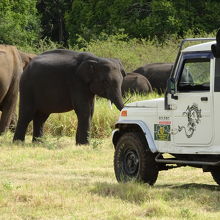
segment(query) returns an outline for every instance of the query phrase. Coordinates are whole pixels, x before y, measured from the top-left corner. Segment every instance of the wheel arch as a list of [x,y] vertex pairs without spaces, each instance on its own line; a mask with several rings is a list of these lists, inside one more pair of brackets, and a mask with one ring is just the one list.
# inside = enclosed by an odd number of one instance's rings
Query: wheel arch
[[146,141],[151,152],[154,153],[158,152],[158,149],[151,134],[150,130],[146,124],[142,121],[123,120],[116,123],[115,128],[117,128],[113,131],[112,138],[113,145],[116,146],[117,142],[123,133],[128,132],[134,131],[135,132],[140,132],[143,136]]

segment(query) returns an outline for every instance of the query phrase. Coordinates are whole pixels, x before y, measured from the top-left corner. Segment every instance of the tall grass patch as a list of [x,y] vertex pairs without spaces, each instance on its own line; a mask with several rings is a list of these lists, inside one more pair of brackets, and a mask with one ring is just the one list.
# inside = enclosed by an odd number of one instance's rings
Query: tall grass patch
[[178,50],[178,44],[179,40],[174,39],[169,41],[164,45],[158,44],[154,41],[132,38],[134,39],[129,39],[127,35],[123,34],[119,34],[115,35],[106,36],[103,40],[93,40],[89,42],[84,41],[84,39],[79,39],[83,45],[81,48],[77,45],[72,47],[72,49],[77,50],[84,51],[88,51],[98,56],[102,57],[106,57],[117,58],[121,60],[127,72],[131,72],[137,68],[148,63],[165,62],[174,62],[175,60],[176,54]]

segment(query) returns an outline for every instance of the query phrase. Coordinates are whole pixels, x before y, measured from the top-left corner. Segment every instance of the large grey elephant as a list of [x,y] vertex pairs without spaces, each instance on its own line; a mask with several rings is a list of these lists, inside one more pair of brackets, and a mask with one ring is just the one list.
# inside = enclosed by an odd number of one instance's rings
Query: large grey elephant
[[152,64],[147,64],[134,70],[134,72],[140,73],[142,75],[146,77],[149,81],[151,85],[153,90],[157,91],[159,94],[164,93],[166,89],[167,81],[171,73],[172,67],[173,67],[173,63],[150,63]]
[[19,115],[18,122],[13,141],[18,140],[24,141],[26,130],[29,122],[33,120],[33,141],[38,140],[43,134],[43,125],[51,113],[55,113],[66,112],[74,109],[78,119],[78,125],[76,135],[76,144],[88,144],[90,123],[94,109],[94,96],[97,95],[111,100],[120,111],[123,107],[123,102],[121,92],[121,86],[125,72],[121,64],[118,60],[98,57],[90,53],[80,52],[76,52],[69,50],[60,49],[56,50],[48,51],[33,59],[23,73],[20,82],[20,92]]
[[8,45],[0,45],[0,109],[1,113],[0,126],[0,134],[2,134],[9,126],[9,125],[13,127],[14,125],[16,116],[15,111],[16,104],[17,102],[19,82],[21,74],[23,70],[23,62],[21,58],[20,54],[16,47]]
[[145,95],[153,91],[151,85],[146,77],[138,73],[133,72],[131,73],[127,73],[127,75],[123,78],[122,89],[122,95],[124,96],[128,93],[132,93],[130,94],[136,93],[145,94]]

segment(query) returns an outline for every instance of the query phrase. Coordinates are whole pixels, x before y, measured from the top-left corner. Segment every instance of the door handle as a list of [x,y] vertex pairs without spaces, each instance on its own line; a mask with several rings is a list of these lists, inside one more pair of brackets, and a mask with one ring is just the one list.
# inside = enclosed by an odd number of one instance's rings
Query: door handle
[[208,97],[201,97],[201,101],[208,101]]

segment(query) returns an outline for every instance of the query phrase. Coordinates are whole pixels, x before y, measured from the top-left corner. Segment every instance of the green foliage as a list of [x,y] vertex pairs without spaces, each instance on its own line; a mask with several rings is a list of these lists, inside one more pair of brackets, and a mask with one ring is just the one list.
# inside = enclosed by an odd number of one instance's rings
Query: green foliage
[[97,0],[93,1],[83,0],[74,0],[72,6],[72,10],[66,13],[66,24],[70,36],[69,41],[71,45],[75,44],[79,35],[83,37],[86,41],[102,37],[101,33],[114,34],[118,32],[121,28],[129,37],[153,39],[156,37],[161,43],[173,36],[184,37],[190,29],[196,34],[203,32],[209,33],[215,30],[219,27],[220,17],[217,8],[220,8],[220,2],[213,0],[208,0],[190,1],[186,0],[182,1],[176,0],[150,0],[146,1],[140,0]]
[[9,0],[1,0],[0,3],[0,43],[4,44],[25,45],[31,44],[35,42],[39,39],[39,35],[40,31],[39,21],[36,8],[36,0],[31,1],[29,0],[19,0],[15,1]]
[[22,51],[26,51],[24,52],[39,54],[49,50],[60,48],[62,47],[62,45],[52,41],[50,39],[44,38],[45,39],[41,39],[35,44],[29,44],[20,46],[19,44],[18,48]]
[[179,20],[177,16],[177,12],[172,1],[162,0],[154,0],[151,6],[152,10],[151,15],[149,18],[150,28],[148,29],[151,37],[157,36],[158,39],[161,40],[167,39],[170,35],[179,33],[180,25]]
[[65,43],[67,40],[67,35],[64,22],[64,16],[67,11],[71,8],[71,5],[73,0],[52,0],[54,1],[48,0],[38,0],[37,7],[38,11],[41,15],[41,23],[43,31],[42,32],[43,38],[48,38],[53,41],[61,43]]
[[220,2],[216,0],[200,0],[196,1],[182,0],[104,0],[54,0],[53,3],[49,0],[16,0],[0,0],[0,43],[12,44],[24,47],[30,45],[33,47],[37,46],[39,39],[48,39],[63,45],[67,48],[68,44],[72,46],[78,44],[79,47],[92,40],[103,40],[110,35],[117,35],[124,32],[128,38],[157,40],[161,43],[163,43],[171,38],[184,38],[190,30],[193,34],[210,33],[214,31],[219,27],[220,19],[220,15],[217,9],[220,8]]

